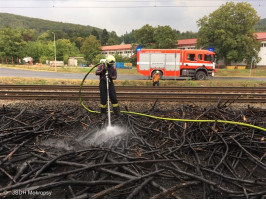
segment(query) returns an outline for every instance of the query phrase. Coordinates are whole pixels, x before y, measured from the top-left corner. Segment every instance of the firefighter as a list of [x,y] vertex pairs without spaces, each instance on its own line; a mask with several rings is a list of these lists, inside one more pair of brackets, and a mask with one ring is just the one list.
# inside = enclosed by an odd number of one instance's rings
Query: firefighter
[[112,104],[114,114],[117,116],[121,115],[120,114],[120,110],[117,99],[114,85],[113,80],[116,80],[117,76],[117,72],[116,70],[115,63],[116,61],[114,56],[110,55],[109,55],[106,60],[106,62],[99,65],[96,71],[96,75],[99,75],[100,83],[99,81],[100,97],[101,104],[100,105],[102,117],[103,120],[105,120],[107,116],[106,110],[107,108],[107,93],[106,76],[106,72],[108,73],[109,83],[109,94],[110,100]]
[[157,85],[159,88],[159,82],[160,78],[159,71],[157,70],[152,79],[153,83],[153,86]]

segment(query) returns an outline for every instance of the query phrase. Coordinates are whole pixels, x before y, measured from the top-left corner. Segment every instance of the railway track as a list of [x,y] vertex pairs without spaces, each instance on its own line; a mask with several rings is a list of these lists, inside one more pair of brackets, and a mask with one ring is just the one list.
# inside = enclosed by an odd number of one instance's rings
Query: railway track
[[[160,87],[124,86],[116,86],[117,96],[120,101],[153,101],[157,99],[160,101],[181,101],[194,102],[192,101],[201,102],[214,102],[219,100],[226,101],[232,101],[240,103],[266,103],[266,87]],[[79,86],[55,85],[0,85],[0,99],[13,100],[78,100]],[[82,98],[84,101],[89,100],[99,100],[99,90],[98,86],[83,86],[82,91]]]

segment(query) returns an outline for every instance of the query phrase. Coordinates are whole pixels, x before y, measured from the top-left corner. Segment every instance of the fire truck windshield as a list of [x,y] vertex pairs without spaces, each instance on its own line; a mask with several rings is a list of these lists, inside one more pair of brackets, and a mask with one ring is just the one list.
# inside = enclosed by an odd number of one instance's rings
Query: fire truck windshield
[[212,54],[205,54],[204,59],[206,61],[208,61],[213,62],[214,60],[214,58]]

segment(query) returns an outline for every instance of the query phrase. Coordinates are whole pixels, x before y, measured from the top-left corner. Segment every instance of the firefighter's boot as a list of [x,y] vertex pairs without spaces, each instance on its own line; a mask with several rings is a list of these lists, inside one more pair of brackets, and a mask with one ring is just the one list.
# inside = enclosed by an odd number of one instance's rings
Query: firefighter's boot
[[107,118],[106,108],[101,108],[101,118],[104,122]]
[[113,107],[113,111],[116,116],[120,116],[120,110],[119,106],[115,106],[117,107]]

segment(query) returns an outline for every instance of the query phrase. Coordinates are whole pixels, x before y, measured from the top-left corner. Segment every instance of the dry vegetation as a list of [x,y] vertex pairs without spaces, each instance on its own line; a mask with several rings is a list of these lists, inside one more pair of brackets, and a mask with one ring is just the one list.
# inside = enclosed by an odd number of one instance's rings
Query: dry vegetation
[[[265,174],[266,170],[265,149],[265,131],[237,125],[210,123],[173,122],[133,115],[123,114],[118,118],[112,116],[112,124],[123,128],[123,132],[115,137],[110,137],[110,132],[103,132],[104,124],[101,120],[99,114],[91,114],[84,110],[78,102],[56,101],[0,101],[0,122],[0,198],[7,198],[96,198],[118,199],[133,198],[190,198],[265,198]],[[238,106],[226,104],[222,102],[214,104],[186,104],[181,102],[168,104],[151,102],[140,103],[122,102],[121,108],[158,116],[194,119],[216,119],[231,120],[253,124],[266,128],[266,110],[259,105],[244,105]],[[90,108],[98,110],[98,102],[85,102]],[[36,193],[17,194],[18,191],[35,191]]]

